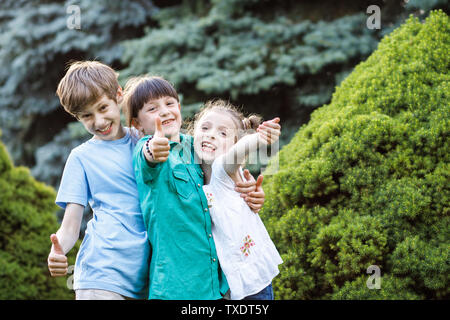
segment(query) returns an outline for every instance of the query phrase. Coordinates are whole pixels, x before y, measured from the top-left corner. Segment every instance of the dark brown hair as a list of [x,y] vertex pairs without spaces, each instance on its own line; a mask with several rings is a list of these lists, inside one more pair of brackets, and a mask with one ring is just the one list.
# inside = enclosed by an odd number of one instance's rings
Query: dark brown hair
[[134,77],[129,79],[125,85],[123,105],[124,107],[124,112],[126,116],[126,123],[130,128],[132,124],[132,119],[137,117],[138,113],[149,100],[158,99],[162,97],[169,96],[174,98],[179,102],[178,94],[171,83],[159,76],[149,76],[145,75],[145,76]]

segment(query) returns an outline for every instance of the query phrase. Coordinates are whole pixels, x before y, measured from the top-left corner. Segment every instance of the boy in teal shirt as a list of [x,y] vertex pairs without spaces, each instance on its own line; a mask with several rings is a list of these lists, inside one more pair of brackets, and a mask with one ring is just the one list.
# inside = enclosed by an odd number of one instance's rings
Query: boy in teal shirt
[[[151,137],[147,136],[138,142],[133,154],[135,173],[144,220],[152,250],[149,293],[149,299],[220,299],[228,289],[228,285],[220,268],[211,229],[211,221],[207,201],[203,191],[203,172],[194,158],[193,140],[191,136],[180,134],[181,120],[180,106],[176,92],[168,82],[159,77],[144,77],[129,81],[126,86],[125,105],[128,115],[128,122],[146,134],[155,133]],[[257,212],[264,201],[264,193],[254,184],[248,188],[255,191],[247,194],[251,201],[249,205]]]
[[[171,151],[166,162],[153,166],[149,165],[142,151],[149,137],[140,140],[136,146],[133,158],[140,199],[145,222],[153,252],[150,267],[150,286],[149,299],[219,299],[228,289],[226,281],[220,278],[218,259],[211,230],[211,222],[207,202],[202,189],[203,183],[203,176],[200,167],[193,162],[192,155],[192,137],[180,133],[180,142],[169,141]],[[187,153],[190,161],[182,162]]]

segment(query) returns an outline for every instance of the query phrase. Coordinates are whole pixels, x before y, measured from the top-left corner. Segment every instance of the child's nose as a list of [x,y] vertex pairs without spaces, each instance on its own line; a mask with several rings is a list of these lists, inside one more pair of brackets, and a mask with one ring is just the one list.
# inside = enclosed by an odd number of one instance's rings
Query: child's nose
[[159,112],[160,110],[159,115],[160,117],[167,116],[165,115],[169,114],[169,112],[168,108],[164,105],[162,105],[161,107],[160,105]]
[[215,131],[211,130],[210,129],[207,133],[208,138],[213,139],[217,138],[216,137],[216,133],[217,134]]
[[97,129],[100,128],[102,128],[106,123],[105,119],[101,116],[95,116],[95,125]]

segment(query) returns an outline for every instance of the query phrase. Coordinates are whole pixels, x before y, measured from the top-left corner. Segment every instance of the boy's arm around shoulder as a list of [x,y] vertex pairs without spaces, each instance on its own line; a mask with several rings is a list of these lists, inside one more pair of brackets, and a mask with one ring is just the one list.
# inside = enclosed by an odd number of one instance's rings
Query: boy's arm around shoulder
[[51,235],[52,246],[48,258],[48,264],[49,270],[52,276],[64,276],[67,272],[68,267],[66,254],[72,249],[79,237],[80,230],[84,209],[83,205],[72,203],[68,203],[66,207],[64,217],[60,227],[56,234]]

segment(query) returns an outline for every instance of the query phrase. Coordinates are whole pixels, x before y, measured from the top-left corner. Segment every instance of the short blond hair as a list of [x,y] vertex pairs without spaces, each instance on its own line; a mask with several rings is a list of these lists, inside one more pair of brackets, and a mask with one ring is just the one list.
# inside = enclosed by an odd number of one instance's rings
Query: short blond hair
[[117,103],[117,91],[120,87],[118,81],[118,73],[108,66],[98,61],[76,61],[71,63],[65,75],[61,80],[58,85],[56,93],[58,95],[61,104],[67,112],[76,117],[79,113],[83,111],[85,107],[96,102],[104,95]]

